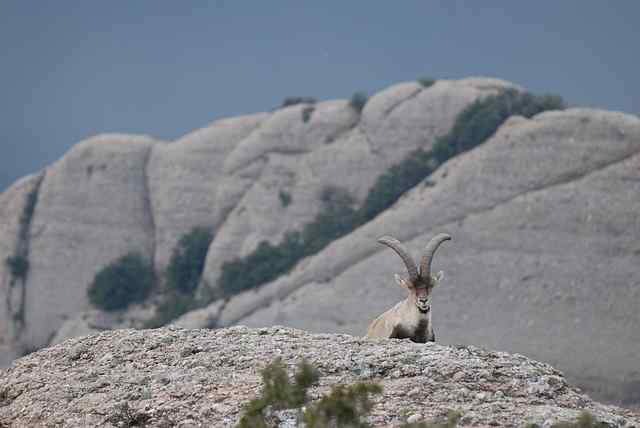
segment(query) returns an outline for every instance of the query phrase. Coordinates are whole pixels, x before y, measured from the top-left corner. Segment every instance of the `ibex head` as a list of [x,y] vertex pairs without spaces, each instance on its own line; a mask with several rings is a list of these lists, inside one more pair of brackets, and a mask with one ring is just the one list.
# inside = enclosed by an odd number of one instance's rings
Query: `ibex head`
[[378,239],[379,242],[390,247],[400,256],[406,267],[408,274],[408,278],[404,278],[397,274],[395,276],[396,282],[402,287],[409,291],[409,299],[417,308],[422,313],[428,313],[430,310],[430,297],[432,289],[443,279],[443,272],[441,271],[434,275],[431,274],[431,268],[433,257],[438,247],[444,242],[451,239],[450,235],[444,233],[440,233],[430,240],[426,247],[418,269],[412,257],[407,251],[400,241],[390,236],[385,236]]

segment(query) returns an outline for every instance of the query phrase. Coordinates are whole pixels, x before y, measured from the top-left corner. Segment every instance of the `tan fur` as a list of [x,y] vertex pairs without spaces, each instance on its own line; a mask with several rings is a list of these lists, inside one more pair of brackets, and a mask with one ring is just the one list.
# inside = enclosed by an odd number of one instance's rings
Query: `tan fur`
[[[408,338],[415,342],[422,343],[435,340],[431,319],[431,308],[425,314],[419,310],[416,304],[416,291],[409,286],[406,280],[396,275],[396,280],[401,286],[409,291],[409,296],[382,314],[372,321],[368,328],[367,337],[374,338]],[[433,277],[434,284],[438,282],[442,277],[442,271],[437,276]],[[429,295],[433,286],[429,290],[423,290]],[[429,296],[429,306],[431,300]]]
[[431,275],[431,262],[436,249],[444,242],[451,239],[449,235],[442,233],[437,235],[428,243],[421,263],[420,270],[416,268],[415,263],[403,245],[396,239],[390,236],[380,237],[377,242],[387,245],[397,253],[406,265],[409,278],[405,279],[395,274],[396,283],[409,292],[407,298],[398,303],[371,322],[367,332],[367,337],[374,338],[394,338],[403,339],[407,338],[418,343],[424,343],[430,341],[436,341],[431,319],[431,292],[443,277],[442,270],[435,275]]

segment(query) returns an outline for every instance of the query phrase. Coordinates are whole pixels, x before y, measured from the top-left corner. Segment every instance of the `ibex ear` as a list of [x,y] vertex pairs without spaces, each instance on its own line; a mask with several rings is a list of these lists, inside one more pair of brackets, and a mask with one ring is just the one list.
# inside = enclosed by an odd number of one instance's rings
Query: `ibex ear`
[[408,282],[398,274],[395,274],[394,277],[397,284],[401,287],[405,289],[409,289],[410,288]]
[[434,285],[436,285],[444,278],[444,274],[443,271],[439,271],[436,275],[433,276]]

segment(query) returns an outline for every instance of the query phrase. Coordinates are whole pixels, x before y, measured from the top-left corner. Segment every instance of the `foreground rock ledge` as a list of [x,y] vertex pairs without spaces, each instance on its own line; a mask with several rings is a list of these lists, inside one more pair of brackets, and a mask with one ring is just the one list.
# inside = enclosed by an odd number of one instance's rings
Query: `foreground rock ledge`
[[640,415],[629,410],[599,404],[568,384],[562,374],[550,366],[524,357],[467,346],[452,347],[393,340],[374,340],[338,334],[311,334],[304,331],[281,327],[259,328],[233,327],[219,330],[189,330],[170,328],[151,330],[118,330],[70,340],[19,359],[9,368],[0,372],[0,426],[22,427],[33,426],[103,427],[144,425],[150,427],[182,426],[229,427],[234,425],[244,403],[258,394],[261,387],[260,370],[278,356],[292,369],[302,357],[312,362],[321,372],[320,384],[311,390],[313,400],[328,391],[333,384],[370,380],[381,384],[385,391],[374,399],[376,404],[369,420],[374,426],[393,426],[406,422],[407,418],[432,420],[444,417],[450,409],[462,412],[461,425],[523,426],[527,423],[548,424],[557,421],[574,419],[583,409],[613,426],[640,427]]

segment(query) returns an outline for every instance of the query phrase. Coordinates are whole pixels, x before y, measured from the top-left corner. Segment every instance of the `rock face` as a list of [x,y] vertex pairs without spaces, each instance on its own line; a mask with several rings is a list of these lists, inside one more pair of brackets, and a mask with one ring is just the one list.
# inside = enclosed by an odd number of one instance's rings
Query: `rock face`
[[[449,161],[381,215],[298,264],[290,273],[257,289],[185,315],[174,323],[191,327],[282,324],[318,332],[336,332],[363,335],[368,322],[404,296],[393,280],[393,272],[403,273],[402,262],[375,239],[384,234],[396,235],[417,255],[431,236],[444,230],[454,237],[437,254],[434,269],[445,271],[445,280],[434,296],[433,318],[439,342],[464,343],[523,353],[559,367],[575,382],[608,399],[640,400],[640,374],[636,360],[640,352],[640,273],[640,222],[640,120],[630,115],[596,110],[572,109],[540,114],[531,119],[512,117],[486,143]],[[458,114],[474,101],[507,88],[522,89],[499,79],[475,78],[455,81],[439,81],[427,89],[416,83],[400,83],[372,96],[360,113],[344,100],[294,105],[271,112],[218,121],[168,144],[145,137],[106,135],[83,141],[43,173],[25,178],[0,195],[0,255],[3,261],[18,253],[28,255],[30,270],[24,281],[16,281],[6,263],[0,263],[0,364],[5,365],[19,354],[71,337],[110,328],[142,325],[145,315],[153,311],[153,300],[122,314],[106,314],[89,307],[86,290],[99,269],[132,250],[151,260],[160,279],[178,240],[194,227],[205,226],[214,230],[199,291],[216,288],[223,263],[251,253],[262,240],[277,244],[287,232],[300,230],[322,210],[321,191],[330,185],[342,188],[360,205],[378,177],[417,148],[429,150],[438,137],[449,132]],[[26,228],[21,218],[35,189],[38,198]]]
[[[202,283],[214,289],[223,263],[251,252],[262,239],[278,243],[286,231],[299,229],[316,215],[321,206],[320,195],[323,188],[333,185],[346,189],[356,201],[362,200],[378,175],[417,147],[429,148],[436,137],[448,132],[458,113],[476,99],[516,85],[495,79],[477,78],[457,81],[441,81],[426,89],[416,83],[398,84],[372,97],[361,115],[345,101],[331,101],[310,105],[297,105],[267,113],[217,121],[168,145],[143,136],[102,135],[80,143],[44,173],[33,216],[25,235],[30,247],[28,279],[19,287],[13,287],[6,263],[0,264],[0,302],[0,320],[7,321],[0,333],[0,364],[50,342],[65,321],[64,332],[89,332],[87,317],[75,315],[89,309],[86,291],[98,270],[132,250],[153,261],[160,279],[178,240],[195,226],[211,227],[215,233],[208,255]],[[20,181],[1,196],[0,239],[7,258],[15,249],[23,203],[35,179]],[[281,191],[289,195],[291,202],[285,207],[278,196]],[[15,307],[21,307],[21,325],[14,320]]]
[[493,426],[523,426],[527,423],[549,426],[553,422],[574,420],[582,411],[588,411],[598,420],[616,427],[640,427],[640,414],[599,404],[569,385],[561,373],[550,366],[524,357],[470,346],[453,347],[396,340],[370,340],[339,334],[310,334],[304,331],[278,327],[255,329],[236,327],[216,330],[187,330],[166,328],[154,330],[116,330],[65,342],[19,359],[9,368],[0,372],[0,425],[13,427],[56,426],[73,427],[164,426],[201,426],[232,427],[237,421],[243,405],[261,392],[260,370],[279,357],[292,373],[296,364],[304,358],[320,370],[320,383],[310,389],[309,397],[314,401],[338,384],[349,384],[362,381],[379,383],[384,393],[373,398],[375,404],[368,421],[374,426],[397,426],[408,421],[443,419],[451,409],[462,413],[460,425]]
[[433,316],[437,339],[445,343],[481,343],[492,348],[522,353],[558,365],[574,381],[611,400],[637,396],[640,379],[637,358],[640,353],[640,275],[640,221],[640,120],[629,115],[599,111],[575,109],[569,111],[544,113],[529,121],[518,117],[507,122],[487,143],[444,164],[431,178],[435,186],[415,188],[389,210],[300,265],[294,272],[252,293],[236,296],[219,315],[219,326],[241,323],[251,326],[282,324],[306,329],[364,334],[368,322],[405,296],[393,280],[393,272],[405,273],[400,259],[375,241],[380,235],[391,234],[406,242],[416,256],[433,235],[444,230],[454,237],[438,251],[433,269],[445,271],[444,284],[434,292]]

